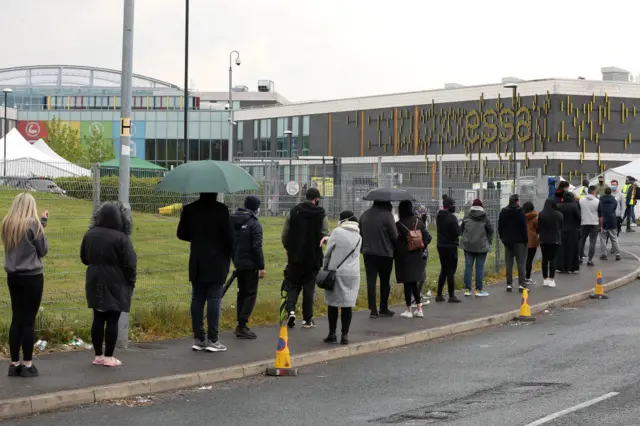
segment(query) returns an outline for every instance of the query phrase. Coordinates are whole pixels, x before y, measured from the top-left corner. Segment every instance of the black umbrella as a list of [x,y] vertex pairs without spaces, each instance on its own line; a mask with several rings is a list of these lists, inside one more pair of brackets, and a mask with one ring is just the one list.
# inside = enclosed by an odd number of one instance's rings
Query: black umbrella
[[396,201],[406,201],[404,200],[414,201],[415,199],[408,191],[400,189],[394,188],[377,188],[368,192],[363,199],[367,201],[383,201],[387,202]]

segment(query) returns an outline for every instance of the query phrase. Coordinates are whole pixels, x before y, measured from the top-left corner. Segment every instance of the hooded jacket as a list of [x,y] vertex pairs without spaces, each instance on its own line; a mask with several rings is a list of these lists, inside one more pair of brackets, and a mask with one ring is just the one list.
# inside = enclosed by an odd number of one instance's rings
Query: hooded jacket
[[600,197],[600,207],[603,220],[603,229],[617,229],[617,216],[618,202],[614,196],[606,194]]
[[320,244],[323,237],[328,236],[328,223],[324,209],[310,202],[306,201],[292,208],[284,226],[282,236],[283,245],[287,251],[288,259],[289,264],[297,265],[307,268],[318,270],[322,267],[323,253]]
[[394,217],[391,211],[383,206],[374,203],[374,205],[363,213],[360,218],[360,231],[363,239],[362,244],[362,253],[365,255],[372,255],[390,258],[394,258],[394,248],[398,239],[398,235]]
[[437,235],[437,248],[457,248],[459,245],[459,237],[461,233],[459,224],[458,223],[458,219],[456,215],[447,209],[440,209],[436,217]]
[[600,201],[592,194],[588,194],[580,200],[581,222],[581,226],[590,225],[595,226],[599,225],[599,219],[602,215],[602,209],[601,211]]
[[526,218],[524,213],[518,204],[511,204],[502,209],[499,215],[498,228],[498,233],[501,240],[506,247],[517,243],[528,244],[528,236]]
[[490,251],[492,246],[494,230],[483,208],[479,206],[472,206],[469,211],[469,214],[463,219],[461,229],[462,234],[461,247],[465,251],[473,253],[486,253]]
[[538,216],[538,212],[532,211],[525,214],[527,222],[528,242],[528,248],[534,248],[538,247],[538,231],[539,227]]
[[237,270],[262,270],[265,268],[263,250],[263,232],[262,227],[256,215],[253,211],[243,208],[239,208],[231,217],[232,224],[234,231],[234,237],[233,262]]
[[177,238],[190,243],[189,272],[189,281],[193,282],[216,283],[223,283],[228,275],[233,246],[233,231],[231,226],[230,215],[227,206],[217,201],[215,194],[203,193],[198,200],[183,207],[177,231]]
[[107,311],[130,312],[131,300],[136,281],[137,265],[137,257],[129,237],[132,227],[130,216],[125,208],[119,203],[107,202],[100,206],[94,214],[89,231],[85,234],[81,245],[80,254],[82,263],[88,267],[86,273],[86,296],[89,308],[101,311]]
[[558,211],[557,202],[552,198],[546,200],[543,210],[539,213],[538,218],[539,240],[540,244],[547,244],[560,245],[563,226],[563,214]]
[[564,231],[576,230],[580,228],[581,220],[581,215],[579,205],[577,202],[575,202],[573,194],[570,194],[565,197],[565,203],[558,205],[558,209],[563,216],[563,220],[562,225]]

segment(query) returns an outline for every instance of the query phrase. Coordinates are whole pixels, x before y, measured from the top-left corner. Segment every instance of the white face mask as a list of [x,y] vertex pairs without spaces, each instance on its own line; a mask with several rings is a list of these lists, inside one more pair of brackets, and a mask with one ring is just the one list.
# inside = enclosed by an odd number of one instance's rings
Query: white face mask
[[258,216],[259,216],[260,212],[260,208],[259,208],[255,211],[255,215]]

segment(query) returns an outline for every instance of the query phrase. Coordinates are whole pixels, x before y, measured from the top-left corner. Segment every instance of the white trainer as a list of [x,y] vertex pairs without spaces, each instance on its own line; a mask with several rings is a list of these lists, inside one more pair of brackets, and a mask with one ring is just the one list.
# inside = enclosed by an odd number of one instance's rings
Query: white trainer
[[401,314],[401,317],[406,318],[413,318],[414,316],[414,315],[410,310],[406,310],[405,312]]

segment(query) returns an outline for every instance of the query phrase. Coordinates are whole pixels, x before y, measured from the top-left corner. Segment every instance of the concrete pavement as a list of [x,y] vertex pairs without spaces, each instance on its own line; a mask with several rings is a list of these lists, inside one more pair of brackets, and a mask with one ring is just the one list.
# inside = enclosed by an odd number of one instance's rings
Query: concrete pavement
[[[260,377],[214,385],[210,388],[169,393],[145,399],[84,406],[69,411],[39,415],[13,422],[17,426],[73,426],[126,424],[137,426],[212,424],[308,426],[323,425],[445,424],[455,426],[531,426],[543,424],[558,426],[635,425],[640,411],[638,400],[640,385],[640,317],[636,314],[640,301],[640,283],[636,282],[611,293],[611,299],[604,301],[587,301],[539,315],[535,324],[507,324],[430,343],[413,345],[340,361],[306,367],[300,377],[287,379]],[[558,417],[547,423],[534,423],[612,392],[618,395],[573,413]]]
[[[221,337],[229,348],[229,352],[218,354],[194,353],[190,351],[191,339],[184,339],[133,345],[130,350],[116,354],[125,364],[119,370],[92,366],[90,352],[78,352],[40,355],[36,361],[42,376],[34,380],[0,376],[0,416],[38,412],[83,403],[190,387],[260,374],[273,358],[278,332],[276,327],[256,328],[259,338],[255,341],[238,341],[227,332]],[[295,365],[306,365],[427,340],[507,321],[519,307],[520,299],[518,293],[505,293],[503,285],[488,287],[491,296],[487,298],[466,298],[461,305],[433,304],[426,307],[424,319],[406,319],[400,318],[369,320],[367,312],[355,313],[348,347],[328,346],[321,341],[327,331],[326,320],[318,319],[318,328],[311,330],[290,330],[290,343]],[[596,268],[584,268],[578,275],[557,275],[558,288],[552,289],[535,286],[530,295],[530,304],[546,303],[561,297],[587,291],[594,287],[596,269],[601,269],[606,283],[618,280],[619,285],[635,279],[639,263],[633,255],[624,253],[622,261],[597,262]],[[634,248],[635,234],[622,239]],[[42,395],[61,391],[70,391],[46,396]],[[22,398],[9,403],[5,401],[12,398]],[[536,280],[541,283],[541,277],[537,273]]]

